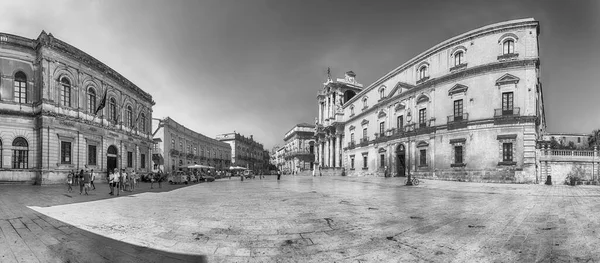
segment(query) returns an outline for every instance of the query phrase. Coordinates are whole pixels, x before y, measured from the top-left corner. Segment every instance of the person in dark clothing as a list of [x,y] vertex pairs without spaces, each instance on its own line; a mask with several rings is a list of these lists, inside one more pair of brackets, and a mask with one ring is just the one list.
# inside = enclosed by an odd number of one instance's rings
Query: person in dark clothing
[[90,180],[91,188],[92,186],[94,191],[96,189],[94,184],[95,176],[93,168],[90,173],[91,182]]
[[281,171],[278,171],[277,174],[277,180],[280,180],[281,175]]
[[82,168],[78,176],[79,183],[80,189],[80,195],[82,194],[84,186],[84,171]]

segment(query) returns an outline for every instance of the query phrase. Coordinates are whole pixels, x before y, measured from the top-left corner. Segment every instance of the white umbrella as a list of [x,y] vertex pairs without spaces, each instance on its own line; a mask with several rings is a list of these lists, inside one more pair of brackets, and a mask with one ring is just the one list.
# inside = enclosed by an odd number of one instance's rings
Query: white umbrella
[[231,170],[245,170],[248,168],[237,166],[232,166],[228,168]]
[[186,168],[195,169],[199,169],[208,168],[206,169],[214,168],[214,167],[202,165],[196,164],[195,165],[189,166]]

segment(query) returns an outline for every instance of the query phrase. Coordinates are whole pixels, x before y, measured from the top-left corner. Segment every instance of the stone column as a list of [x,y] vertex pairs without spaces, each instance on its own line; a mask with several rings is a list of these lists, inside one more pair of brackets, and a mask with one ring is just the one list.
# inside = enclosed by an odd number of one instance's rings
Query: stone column
[[321,101],[319,101],[318,106],[319,107],[318,112],[319,112],[318,115],[319,113],[317,120],[318,118],[318,123],[322,123],[323,122],[322,117],[322,105]]
[[320,157],[319,161],[320,163],[320,167],[324,167],[325,165],[325,143],[324,141],[320,143]]
[[331,162],[330,164],[331,158],[331,139],[332,138],[328,137],[327,142],[327,154],[326,158],[327,158],[326,162],[328,167],[331,167]]
[[342,134],[338,135],[338,150],[337,148],[336,153],[338,157],[338,167],[343,167],[342,164],[343,163],[342,160],[343,153],[342,152]]

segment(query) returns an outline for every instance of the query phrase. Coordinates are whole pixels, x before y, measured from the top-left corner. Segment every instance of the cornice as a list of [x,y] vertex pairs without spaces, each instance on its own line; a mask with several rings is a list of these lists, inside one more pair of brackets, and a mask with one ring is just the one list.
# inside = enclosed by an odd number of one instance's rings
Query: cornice
[[472,30],[449,39],[442,42],[416,56],[383,76],[365,88],[353,98],[348,101],[349,104],[355,101],[357,97],[361,96],[375,88],[380,86],[384,82],[401,72],[437,53],[452,46],[460,44],[462,42],[492,34],[525,27],[537,27],[537,34],[539,34],[539,22],[530,18],[528,19],[513,20],[489,25]]
[[361,112],[346,121],[346,123],[349,123],[383,107],[388,103],[393,101],[400,100],[406,96],[415,95],[422,90],[437,85],[443,84],[447,82],[468,77],[472,75],[480,74],[482,72],[496,72],[508,68],[519,67],[523,67],[535,65],[540,62],[538,58],[532,59],[496,62],[471,68],[456,72],[451,72],[448,74],[426,82],[404,93],[399,94],[393,97],[385,99]]

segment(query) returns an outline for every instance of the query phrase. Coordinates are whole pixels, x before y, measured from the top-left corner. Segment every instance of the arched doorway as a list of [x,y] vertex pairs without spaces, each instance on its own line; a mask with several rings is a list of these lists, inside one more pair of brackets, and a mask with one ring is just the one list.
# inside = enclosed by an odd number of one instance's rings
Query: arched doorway
[[406,157],[405,152],[406,154],[405,148],[403,144],[399,144],[397,147],[396,152],[397,159],[396,162],[396,166],[397,176],[403,177],[406,176]]
[[107,154],[107,175],[115,169],[116,169],[118,164],[117,160],[118,156],[118,150],[116,146],[112,145],[108,147]]

